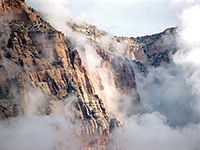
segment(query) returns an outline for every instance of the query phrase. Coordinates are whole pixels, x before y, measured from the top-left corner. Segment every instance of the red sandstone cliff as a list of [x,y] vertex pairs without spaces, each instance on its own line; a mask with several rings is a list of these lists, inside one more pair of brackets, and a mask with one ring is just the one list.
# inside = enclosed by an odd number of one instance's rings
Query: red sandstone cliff
[[[27,7],[23,0],[1,0],[0,5],[0,73],[0,120],[21,115],[27,115],[26,107],[27,101],[27,93],[33,89],[40,89],[48,100],[46,105],[39,114],[42,115],[48,115],[54,112],[54,108],[71,95],[75,96],[71,110],[71,121],[80,126],[81,130],[77,135],[82,141],[82,149],[106,149],[108,140],[112,140],[109,133],[116,127],[120,127],[120,122],[110,114],[110,110],[104,101],[110,97],[106,95],[106,86],[103,80],[101,72],[97,68],[96,72],[90,73],[83,62],[84,57],[81,58],[80,54],[73,46],[68,38],[62,33],[53,28],[50,24],[45,21],[31,8]],[[145,74],[147,71],[145,67],[149,65],[158,66],[165,62],[169,62],[169,52],[172,47],[162,45],[163,41],[163,35],[173,35],[175,29],[167,29],[164,33],[138,38],[114,37],[109,38],[108,46],[103,46],[100,39],[108,34],[95,28],[97,27],[87,25],[81,26],[73,24],[72,29],[76,32],[86,35],[94,50],[101,59],[101,68],[106,70],[109,84],[108,88],[112,87],[119,92],[124,94],[131,95],[132,99],[131,107],[139,104],[140,100],[135,79],[135,71],[137,68]],[[118,49],[118,44],[126,47],[126,51],[123,51],[123,47]],[[119,104],[124,102],[119,98]],[[129,111],[128,115],[133,112]]]
[[[55,105],[63,102],[61,101],[70,95],[74,95],[77,97],[73,104],[71,119],[74,123],[78,121],[82,129],[80,134],[78,135],[82,140],[83,144],[82,148],[89,148],[91,147],[89,143],[93,143],[93,145],[99,145],[98,147],[92,146],[96,149],[105,149],[111,129],[120,125],[120,123],[115,118],[111,118],[108,114],[104,102],[96,93],[87,71],[83,65],[78,52],[72,48],[71,44],[67,40],[63,33],[57,31],[46,22],[31,8],[27,7],[25,2],[20,0],[9,0],[2,2],[1,0],[0,7],[1,25],[0,23],[1,33],[0,58],[0,120],[5,119],[9,117],[13,117],[19,115],[26,115],[24,108],[25,103],[26,105],[27,93],[29,90],[34,88],[41,89],[48,99],[48,103],[42,114],[45,115],[51,114]],[[14,86],[15,92],[12,91]],[[95,139],[91,137],[96,136]]]

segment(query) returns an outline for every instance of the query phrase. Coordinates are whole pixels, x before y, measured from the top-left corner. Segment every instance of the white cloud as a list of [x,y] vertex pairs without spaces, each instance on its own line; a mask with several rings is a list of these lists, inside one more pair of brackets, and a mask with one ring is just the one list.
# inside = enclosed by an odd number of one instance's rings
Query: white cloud
[[114,134],[116,138],[117,143],[119,143],[119,148],[124,150],[128,150],[132,149],[137,150],[189,150],[195,150],[199,149],[199,142],[200,134],[199,136],[200,128],[200,124],[195,124],[181,128],[178,127],[174,128],[169,126],[166,121],[166,118],[162,115],[156,112],[155,113],[143,115],[141,116],[132,116],[124,125],[120,130],[116,130]]
[[[119,35],[143,35],[158,32],[166,28],[177,24],[176,19],[177,15],[181,15],[179,19],[179,23],[180,27],[178,33],[179,52],[174,55],[174,63],[166,67],[150,68],[147,78],[140,78],[138,86],[138,90],[141,97],[141,103],[149,109],[146,114],[140,115],[133,115],[126,121],[123,127],[115,132],[114,136],[120,145],[121,148],[127,150],[132,149],[141,150],[146,149],[161,150],[175,150],[179,149],[186,150],[194,150],[199,148],[199,135],[200,127],[199,123],[200,119],[199,115],[200,111],[200,78],[199,57],[200,42],[198,37],[199,33],[199,5],[193,6],[200,1],[191,0],[179,1],[181,0],[168,1],[170,0],[160,1],[156,0],[150,1],[145,0],[139,1],[133,1],[129,0],[121,1],[95,1],[87,0],[83,1],[79,0],[59,1],[47,1],[29,0],[30,4],[42,12],[46,13],[48,21],[56,27],[66,33],[66,23],[72,15],[72,18],[87,18],[90,23],[97,24],[100,28],[105,29]],[[100,66],[100,59],[96,54],[92,52],[92,48],[84,38],[83,38],[77,47],[80,51],[83,43],[86,52],[90,53],[85,60],[85,64],[89,65],[88,69],[94,72],[97,66]],[[112,89],[108,86],[108,93],[111,98],[118,95]],[[46,5],[46,10],[40,5]],[[91,62],[97,60],[95,63]]]
[[71,14],[70,9],[68,7],[68,0],[61,0],[57,1],[53,0],[28,0],[26,1],[27,5],[28,5],[34,8],[38,11],[41,12],[42,17],[43,17],[54,27],[58,30],[65,32],[66,32],[70,29],[66,26],[66,23],[70,21],[71,17],[70,19]]
[[141,103],[148,108],[146,114],[133,115],[128,119],[120,129],[115,131],[114,135],[121,149],[127,150],[131,149],[140,150],[147,150],[145,149],[154,150],[175,150],[179,149],[184,150],[194,150],[199,149],[200,143],[199,145],[200,119],[200,78],[199,80],[200,72],[200,65],[199,61],[200,55],[199,51],[200,49],[200,42],[198,37],[200,28],[198,28],[199,22],[198,18],[199,16],[199,3],[193,4],[188,3],[185,9],[181,10],[179,18],[180,22],[180,26],[177,32],[177,43],[179,47],[179,51],[173,55],[173,61],[175,62],[166,66],[162,66],[155,68],[149,68],[149,72],[146,78],[139,75],[137,76],[138,90],[141,97]]
[[0,122],[0,141],[1,149],[6,150],[28,150],[26,149],[33,150],[67,150],[65,149],[74,150],[79,149],[78,147],[77,140],[72,136],[71,135],[74,131],[74,127],[68,122],[64,116],[58,115],[60,116],[42,116],[44,117],[39,116],[19,117]]
[[57,1],[37,0],[27,0],[27,4],[40,11],[46,13],[46,17],[51,24],[55,27],[60,30],[67,20],[69,21],[71,18],[75,20],[82,21],[96,25],[99,28],[115,35],[132,36],[136,36],[157,33],[155,32],[160,32],[169,27],[178,25],[175,18],[174,11],[170,5],[171,0],[161,0],[163,1],[155,0],[127,0],[123,1],[105,0],[100,1],[98,0],[84,0],[86,1],[78,0],[61,0]]
[[89,23],[96,25],[100,28],[110,32],[116,35],[124,35],[133,36],[151,34],[162,31],[166,28],[172,26],[176,26],[176,21],[173,13],[169,5],[171,0],[157,1],[159,0],[152,0],[148,1],[146,0],[138,1],[140,0],[132,1],[134,0],[116,1],[111,0],[109,1],[94,1],[88,0],[81,2],[78,0],[76,2],[70,1],[69,6],[75,8],[73,11],[77,14],[84,12],[91,16],[91,14],[98,14],[98,18],[93,17],[89,19]]

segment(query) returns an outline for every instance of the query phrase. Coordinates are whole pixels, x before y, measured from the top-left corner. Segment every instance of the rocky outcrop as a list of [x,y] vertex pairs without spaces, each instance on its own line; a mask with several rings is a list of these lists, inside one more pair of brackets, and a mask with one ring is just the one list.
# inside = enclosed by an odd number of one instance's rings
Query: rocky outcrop
[[[131,95],[133,104],[137,107],[140,101],[140,97],[137,91],[137,88],[135,76],[135,72],[136,70],[140,72],[145,75],[146,75],[148,71],[147,69],[150,65],[156,67],[170,62],[170,53],[176,52],[175,39],[174,37],[176,28],[167,29],[162,33],[157,34],[149,36],[139,37],[135,38],[131,37],[132,38],[124,37],[116,37],[112,36],[105,32],[99,30],[94,26],[88,25],[86,24],[82,25],[72,24],[72,29],[76,32],[83,34],[85,34],[89,42],[93,45],[93,49],[101,58],[101,67],[107,69],[109,73],[110,80],[110,84],[121,93],[126,93],[126,95]],[[104,85],[99,81],[99,85],[94,88],[100,91],[104,92]],[[99,73],[98,77],[102,82],[103,78]]]
[[[72,122],[80,127],[80,131],[75,134],[82,140],[81,149],[86,150],[92,149],[96,150],[101,149],[106,149],[108,143],[115,143],[112,139],[111,134],[112,130],[120,126],[120,121],[113,115],[109,111],[106,105],[106,88],[104,83],[104,79],[101,73],[97,68],[92,74],[84,63],[84,59],[71,43],[70,39],[60,32],[55,29],[48,23],[42,19],[34,9],[27,7],[24,0],[1,0],[0,3],[0,68],[0,120],[21,115],[29,115],[30,112],[27,112],[26,107],[28,100],[29,91],[35,89],[39,89],[44,95],[47,101],[37,115],[49,115],[54,112],[54,108],[61,103],[65,103],[72,94],[74,99],[70,108],[71,113],[70,118]],[[137,69],[146,74],[148,71],[146,66],[158,66],[170,61],[169,56],[169,52],[173,52],[177,49],[173,46],[174,40],[173,36],[175,29],[168,29],[162,33],[138,38],[117,37],[109,36],[106,32],[98,30],[95,26],[71,24],[71,28],[76,32],[86,35],[95,52],[101,59],[100,68],[107,72],[108,84],[120,93],[130,95],[133,101],[133,105],[138,106],[140,99],[137,89],[135,74]],[[165,40],[169,40],[170,44],[164,46]],[[106,36],[106,43],[102,39]],[[128,111],[128,115],[132,113]]]
[[[95,48],[96,51],[104,60],[109,61],[111,60],[111,56],[116,54],[111,52],[116,51],[131,60],[135,62],[139,62],[145,65],[146,66],[159,66],[163,63],[169,62],[170,60],[169,55],[170,53],[174,53],[176,50],[176,42],[175,40],[176,28],[170,28],[165,30],[164,32],[148,36],[138,37],[137,38],[131,37],[130,38],[126,37],[120,37],[112,36],[105,32],[98,30],[95,26],[87,25],[88,24],[82,25],[72,24],[72,29],[77,32],[85,34]],[[101,43],[102,39],[107,40],[106,45],[107,43],[107,48],[105,48],[105,43]],[[118,50],[119,49],[117,45],[121,45],[120,44],[124,47],[122,51]],[[97,38],[92,38],[95,36]]]
[[25,2],[21,0],[8,0],[0,2],[0,15],[2,19],[0,26],[1,30],[0,61],[0,120],[10,117],[14,117],[20,114],[22,115],[26,115],[25,104],[26,106],[27,95],[28,91],[35,88],[42,90],[48,100],[48,103],[41,115],[48,115],[53,113],[54,104],[55,105],[62,102],[71,95],[75,95],[76,99],[72,102],[72,112],[71,119],[74,123],[79,122],[81,129],[80,133],[78,135],[82,140],[83,144],[82,149],[88,149],[92,147],[94,149],[105,149],[107,143],[109,139],[110,132],[114,127],[118,127],[120,123],[118,120],[109,116],[104,102],[96,93],[93,85],[87,72],[86,68],[82,65],[82,61],[77,51],[73,49],[73,48],[66,38],[63,33],[57,31],[46,22],[31,8],[27,7]]

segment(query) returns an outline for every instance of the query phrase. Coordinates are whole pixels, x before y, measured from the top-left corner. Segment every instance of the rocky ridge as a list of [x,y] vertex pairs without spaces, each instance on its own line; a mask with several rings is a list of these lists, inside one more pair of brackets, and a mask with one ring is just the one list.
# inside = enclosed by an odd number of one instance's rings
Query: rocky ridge
[[[136,71],[140,72],[145,76],[148,72],[148,67],[156,67],[170,62],[170,54],[176,52],[175,39],[176,28],[170,28],[161,33],[149,36],[139,37],[135,38],[133,37],[127,38],[129,37],[118,37],[110,35],[108,33],[99,30],[94,26],[86,24],[80,25],[72,24],[72,29],[76,32],[83,34],[85,34],[88,40],[93,46],[93,50],[100,56],[101,60],[101,67],[108,70],[110,79],[112,85],[121,95],[125,94],[130,96],[132,100],[132,105],[129,107],[137,107],[140,102],[140,97],[137,91],[137,87],[135,75]],[[104,85],[100,82],[99,85],[95,87],[96,91],[104,91]],[[103,79],[99,72],[98,79],[99,77],[101,82]],[[127,112],[129,115],[134,112]],[[123,102],[123,98],[118,100]]]
[[[78,52],[73,48],[64,35],[64,34],[54,29],[51,25],[46,22],[31,8],[27,7],[25,2],[20,0],[9,0],[0,2],[1,28],[1,36],[0,59],[1,64],[0,67],[0,120],[20,115],[28,115],[24,106],[28,105],[28,92],[33,89],[40,89],[48,100],[48,103],[39,114],[44,115],[52,114],[55,106],[71,95],[75,95],[76,98],[73,102],[71,110],[72,114],[71,118],[72,122],[80,122],[81,131],[77,134],[82,140],[83,145],[81,149],[88,149],[92,147],[95,149],[105,149],[107,141],[109,140],[109,135],[112,129],[120,125],[120,123],[117,119],[109,117],[104,102],[96,93],[87,71],[83,65]],[[92,138],[90,137],[96,136],[96,138]]]
[[[79,51],[75,49],[68,38],[62,33],[53,28],[50,24],[43,20],[34,9],[27,6],[24,0],[1,0],[0,5],[0,14],[1,18],[0,23],[0,99],[0,120],[21,115],[30,115],[25,106],[29,105],[28,92],[34,89],[39,89],[44,94],[47,101],[37,115],[49,115],[54,113],[54,108],[72,95],[75,97],[71,107],[71,121],[80,126],[80,131],[76,133],[81,140],[81,149],[87,150],[92,149],[96,150],[101,149],[108,149],[108,142],[113,143],[112,139],[110,134],[114,128],[119,127],[121,123],[115,115],[111,115],[110,111],[107,107],[105,93],[105,88],[104,79],[98,69],[95,73],[95,76],[89,72],[87,68],[83,63],[84,56],[82,59]],[[109,36],[106,32],[97,30],[96,26],[71,24],[71,28],[76,32],[86,35],[94,50],[101,59],[101,68],[107,69],[110,83],[117,91],[132,96],[132,105],[129,107],[134,107],[138,105],[140,100],[135,79],[135,70],[139,70],[145,74],[148,73],[147,66],[158,66],[170,61],[169,56],[169,52],[175,51],[173,44],[163,45],[165,38],[170,39],[170,43],[174,42],[173,34],[175,33],[175,28],[167,29],[162,33],[144,37],[133,38]],[[106,43],[101,40],[106,37]],[[134,112],[130,111],[128,115]]]

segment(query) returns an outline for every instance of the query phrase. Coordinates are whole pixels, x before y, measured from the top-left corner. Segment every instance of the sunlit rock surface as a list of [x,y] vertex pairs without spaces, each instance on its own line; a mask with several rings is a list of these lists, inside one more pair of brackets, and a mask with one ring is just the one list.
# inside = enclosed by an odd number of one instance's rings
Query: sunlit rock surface
[[[77,137],[81,139],[81,149],[87,150],[92,149],[106,149],[108,146],[108,141],[117,147],[117,144],[113,141],[110,135],[113,129],[119,127],[121,123],[117,118],[117,116],[110,113],[105,102],[106,97],[104,96],[105,88],[101,74],[97,71],[95,78],[91,75],[84,64],[79,52],[75,49],[68,38],[62,33],[58,31],[40,17],[36,11],[26,6],[26,3],[22,0],[1,0],[0,5],[0,100],[0,120],[6,119],[10,117],[15,117],[19,115],[30,115],[27,110],[29,91],[33,89],[39,89],[44,94],[47,101],[41,110],[39,109],[38,115],[49,115],[53,113],[56,106],[72,95],[75,97],[70,108],[70,118],[72,122],[80,127],[80,131],[77,131]],[[132,96],[134,106],[139,105],[140,101],[140,97],[137,91],[137,87],[135,79],[135,70],[137,69],[146,75],[148,65],[157,66],[170,61],[169,56],[169,52],[175,51],[172,44],[167,45],[163,45],[164,41],[164,36],[169,36],[173,39],[174,29],[168,29],[162,33],[150,36],[138,38],[117,37],[110,36],[107,45],[101,42],[101,38],[108,35],[105,31],[99,31],[95,26],[71,24],[71,28],[76,32],[86,35],[94,49],[101,59],[101,67],[106,69],[109,73],[110,84],[117,90],[125,94]]]

